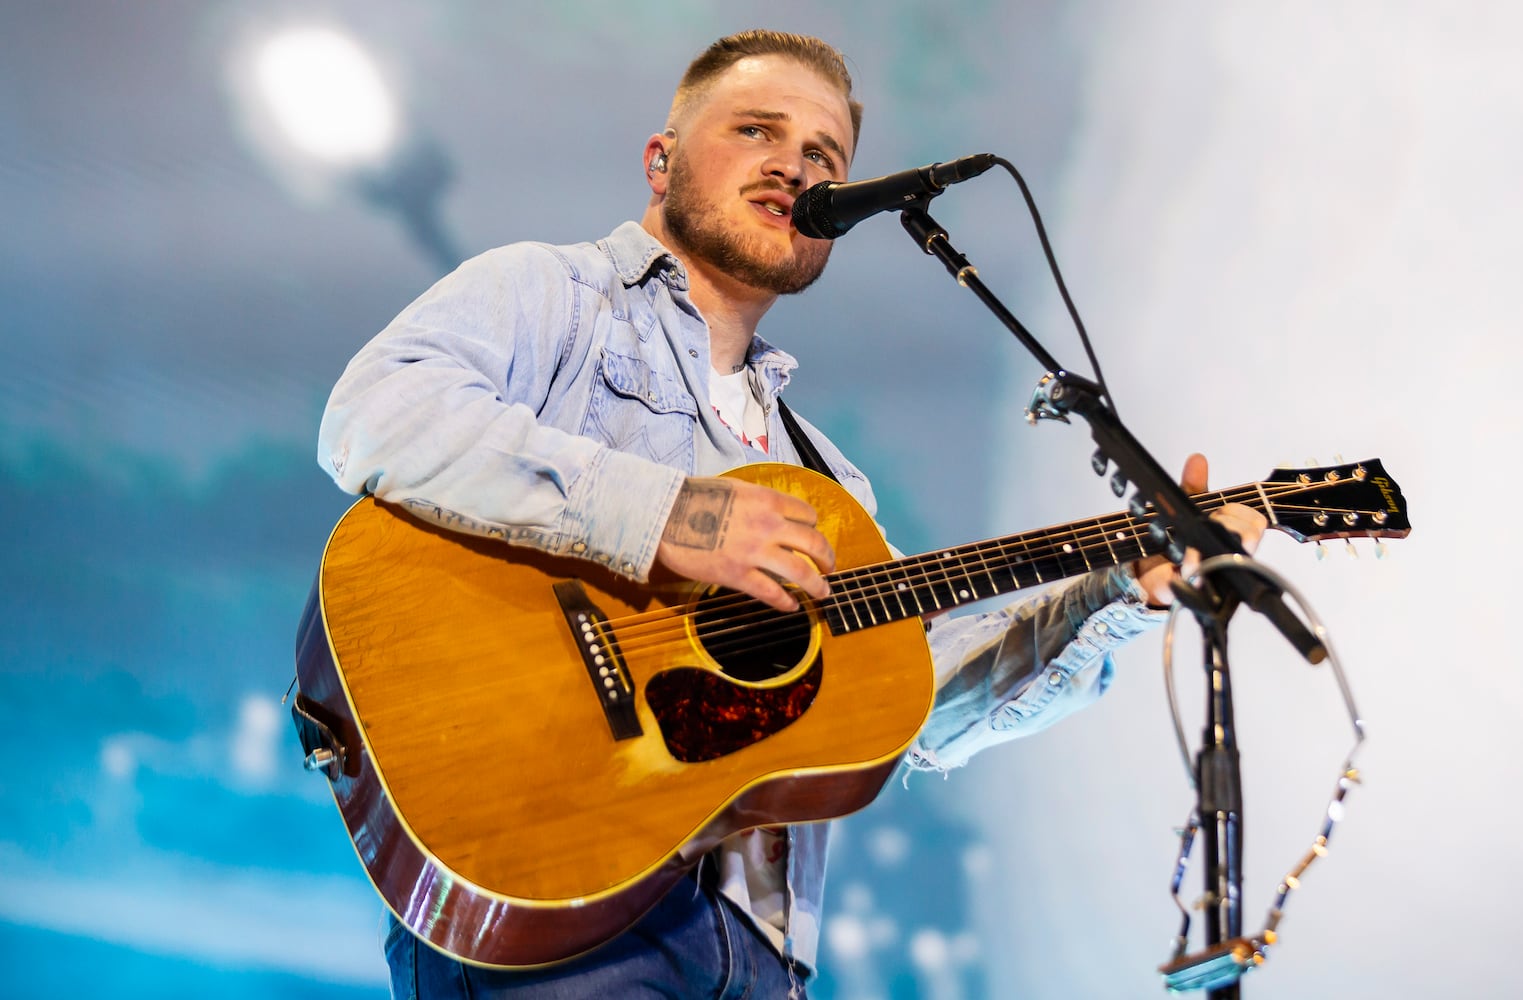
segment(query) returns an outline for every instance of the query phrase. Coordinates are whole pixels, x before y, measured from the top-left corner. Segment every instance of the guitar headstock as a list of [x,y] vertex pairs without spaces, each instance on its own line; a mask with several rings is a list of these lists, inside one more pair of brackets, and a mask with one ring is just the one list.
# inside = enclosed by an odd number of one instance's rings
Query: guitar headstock
[[1411,531],[1405,501],[1398,485],[1386,473],[1378,458],[1361,462],[1312,468],[1276,470],[1262,485],[1266,495],[1270,525],[1303,542],[1337,538],[1400,538]]

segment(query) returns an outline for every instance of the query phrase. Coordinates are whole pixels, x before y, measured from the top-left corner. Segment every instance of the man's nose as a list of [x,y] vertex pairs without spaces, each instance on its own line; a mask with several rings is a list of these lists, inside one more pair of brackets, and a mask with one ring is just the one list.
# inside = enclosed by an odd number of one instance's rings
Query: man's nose
[[802,152],[798,151],[789,152],[778,150],[769,155],[762,168],[765,175],[778,179],[790,188],[801,189],[805,181],[805,165]]

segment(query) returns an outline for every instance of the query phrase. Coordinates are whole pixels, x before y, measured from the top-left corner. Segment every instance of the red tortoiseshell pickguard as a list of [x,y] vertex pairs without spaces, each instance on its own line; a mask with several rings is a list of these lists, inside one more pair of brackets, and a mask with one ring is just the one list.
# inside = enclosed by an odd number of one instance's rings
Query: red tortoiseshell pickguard
[[792,724],[812,705],[823,678],[822,657],[817,657],[811,668],[795,681],[774,687],[760,688],[737,684],[714,672],[693,668],[678,668],[663,672],[650,680],[645,693],[669,751],[679,762],[692,763],[718,758],[750,746]]

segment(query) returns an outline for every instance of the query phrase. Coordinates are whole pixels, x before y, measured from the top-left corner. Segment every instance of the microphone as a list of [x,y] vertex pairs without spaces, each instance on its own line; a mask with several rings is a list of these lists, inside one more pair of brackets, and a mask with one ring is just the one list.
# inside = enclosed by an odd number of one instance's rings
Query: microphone
[[793,203],[792,220],[797,231],[807,237],[829,240],[844,234],[859,222],[879,212],[900,209],[908,202],[924,197],[935,196],[951,184],[970,179],[990,169],[996,161],[994,154],[981,153],[867,180],[844,182],[825,181],[811,186]]

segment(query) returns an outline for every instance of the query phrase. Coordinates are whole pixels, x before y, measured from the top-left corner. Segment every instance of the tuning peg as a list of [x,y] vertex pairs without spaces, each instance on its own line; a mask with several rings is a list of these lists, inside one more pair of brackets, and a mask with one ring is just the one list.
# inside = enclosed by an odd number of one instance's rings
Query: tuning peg
[[1304,466],[1313,468],[1320,467],[1320,464],[1315,457],[1309,457],[1302,462]]
[[1316,557],[1318,561],[1324,560],[1326,556],[1326,550],[1321,541],[1316,541]]
[[1128,483],[1123,473],[1119,469],[1112,477],[1110,481],[1110,485],[1114,495],[1121,498],[1127,487]]
[[1171,538],[1168,542],[1165,548],[1165,554],[1174,564],[1182,564],[1185,556],[1185,549],[1178,541]]
[[1148,525],[1148,531],[1154,542],[1161,546],[1169,542],[1169,538],[1167,528],[1160,520],[1155,519]]
[[1346,551],[1350,558],[1355,558],[1356,560],[1359,556],[1359,551],[1351,539],[1346,542]]
[[1386,554],[1386,547],[1382,539],[1375,539],[1374,550],[1376,559],[1384,559]]
[[1093,470],[1097,476],[1104,476],[1108,465],[1108,458],[1102,449],[1097,448],[1091,458],[1091,465]]
[[1128,509],[1132,516],[1138,519],[1142,519],[1146,518],[1148,513],[1146,504],[1139,494],[1134,494],[1128,504]]

